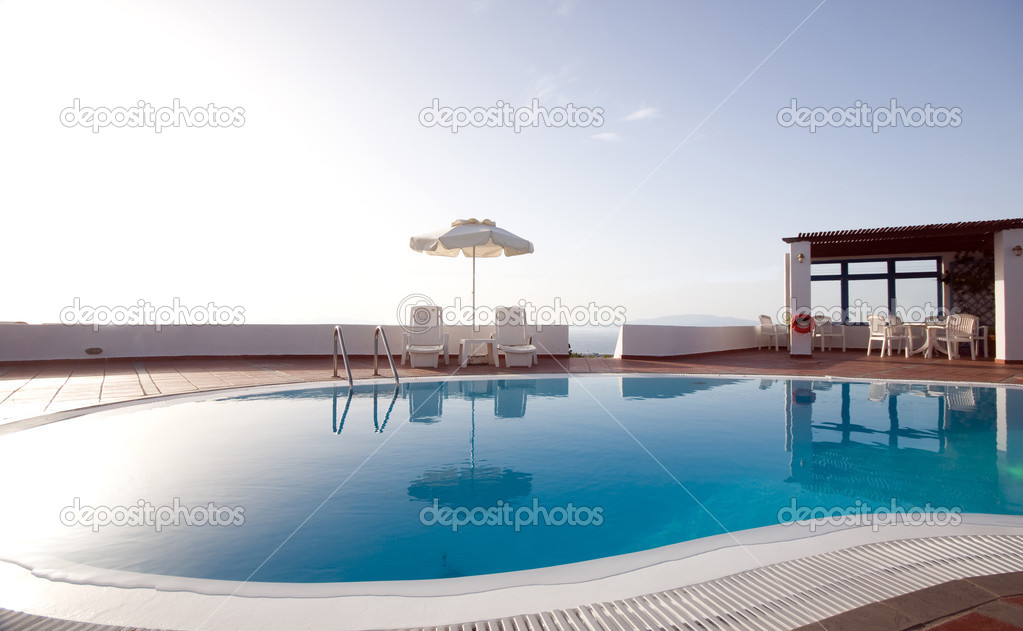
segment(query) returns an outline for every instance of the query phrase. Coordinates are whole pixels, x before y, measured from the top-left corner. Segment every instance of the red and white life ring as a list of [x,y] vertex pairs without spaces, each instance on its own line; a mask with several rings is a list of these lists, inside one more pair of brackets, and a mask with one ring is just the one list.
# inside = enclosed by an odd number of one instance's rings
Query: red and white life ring
[[815,324],[813,319],[809,314],[801,313],[793,316],[791,323],[791,329],[796,333],[805,334],[810,333],[813,329]]

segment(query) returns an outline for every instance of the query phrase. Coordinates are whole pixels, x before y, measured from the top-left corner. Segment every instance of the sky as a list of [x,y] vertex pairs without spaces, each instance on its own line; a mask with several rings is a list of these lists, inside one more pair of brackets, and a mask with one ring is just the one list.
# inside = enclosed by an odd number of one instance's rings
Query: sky
[[[1023,5],[1018,2],[691,2],[459,1],[441,2],[41,2],[0,0],[0,117],[0,205],[4,267],[0,321],[59,322],[69,307],[206,306],[235,310],[249,323],[395,323],[408,296],[423,295],[441,306],[470,303],[471,260],[427,256],[409,249],[409,237],[443,228],[458,218],[486,218],[534,243],[533,255],[477,260],[477,304],[619,308],[628,320],[700,312],[748,319],[777,311],[783,299],[783,238],[799,232],[1023,217],[1023,73]],[[779,115],[794,103],[806,114],[863,107],[946,112],[923,123],[872,128],[849,118],[814,128]],[[424,124],[433,105],[453,113],[509,107],[577,114],[530,127]],[[97,124],[97,108],[169,109],[176,102],[187,111],[175,126]],[[218,124],[205,124],[200,111],[215,111]]]

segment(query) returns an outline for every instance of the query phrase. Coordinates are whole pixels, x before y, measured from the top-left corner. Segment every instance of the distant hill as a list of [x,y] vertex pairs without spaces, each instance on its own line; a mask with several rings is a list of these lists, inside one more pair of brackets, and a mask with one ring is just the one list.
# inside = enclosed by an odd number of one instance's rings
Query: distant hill
[[687,314],[683,315],[675,315],[644,319],[628,320],[628,324],[674,326],[738,326],[757,325],[758,321],[706,314]]

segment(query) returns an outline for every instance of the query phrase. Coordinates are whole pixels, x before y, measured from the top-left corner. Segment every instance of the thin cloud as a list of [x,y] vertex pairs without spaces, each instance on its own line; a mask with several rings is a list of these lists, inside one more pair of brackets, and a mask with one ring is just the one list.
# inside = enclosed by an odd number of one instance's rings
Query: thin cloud
[[528,103],[535,97],[544,103],[566,104],[574,101],[571,95],[572,86],[578,79],[577,69],[579,65],[578,61],[563,65],[554,73],[547,73],[536,77],[526,88],[521,97],[523,103]]
[[566,16],[571,13],[577,0],[561,0],[556,3],[554,10],[554,15],[559,16]]
[[615,142],[620,140],[620,137],[616,133],[610,132],[606,132],[597,134],[591,136],[592,139],[600,141],[604,141]]
[[562,89],[564,81],[564,77],[559,77],[551,74],[547,74],[536,79],[525,91],[525,100],[536,98],[542,101],[549,99],[560,93]]
[[625,119],[627,121],[632,121],[648,119],[656,116],[658,112],[657,108],[644,107],[629,114]]

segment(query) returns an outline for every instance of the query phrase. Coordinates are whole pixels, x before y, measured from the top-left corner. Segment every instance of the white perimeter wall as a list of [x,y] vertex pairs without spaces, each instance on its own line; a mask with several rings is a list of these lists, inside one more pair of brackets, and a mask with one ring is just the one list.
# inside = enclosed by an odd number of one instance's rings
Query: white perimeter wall
[[622,325],[614,357],[662,357],[742,349],[756,347],[759,326],[733,326],[709,327],[642,325]]
[[[333,351],[332,340],[334,325],[281,325],[197,326],[181,325],[163,326],[159,332],[154,326],[100,326],[95,332],[92,326],[84,325],[0,323],[0,361],[56,360],[63,359],[205,356],[331,355]],[[544,326],[541,331],[528,327],[541,355],[568,355],[568,326]],[[349,355],[372,355],[374,325],[341,325]],[[494,327],[485,328],[474,334],[470,326],[449,326],[444,328],[449,335],[449,353],[458,354],[460,338],[490,337]],[[396,356],[401,353],[402,330],[399,325],[383,327],[392,351]],[[87,355],[84,350],[93,347],[104,349],[101,355]]]
[[[756,348],[760,326],[685,327],[687,326],[623,325],[620,330],[614,357],[663,357]],[[846,326],[846,347],[851,351],[864,352],[869,335],[868,326]],[[840,340],[833,340],[834,348],[841,349]],[[923,342],[923,338],[914,341],[914,346]],[[815,340],[815,351],[819,349],[819,340]],[[880,346],[875,342],[874,349]],[[783,343],[780,348],[786,349]]]
[[[104,326],[95,331],[88,325],[30,324],[0,323],[0,361],[60,360],[67,359],[202,356],[331,355],[333,325],[311,325],[163,326],[159,332],[152,326]],[[623,325],[620,330],[614,357],[663,357],[756,348],[759,326],[692,327],[678,326]],[[558,325],[529,330],[541,355],[568,355],[569,327]],[[368,356],[373,354],[373,325],[342,325],[350,356]],[[868,333],[866,326],[850,326],[846,328],[847,349],[865,350]],[[458,354],[459,339],[474,337],[470,326],[448,326],[450,354]],[[400,354],[401,326],[384,326],[393,353]],[[87,355],[84,350],[91,347],[104,349],[101,355]],[[474,336],[485,338],[490,336],[492,329],[483,329]]]

